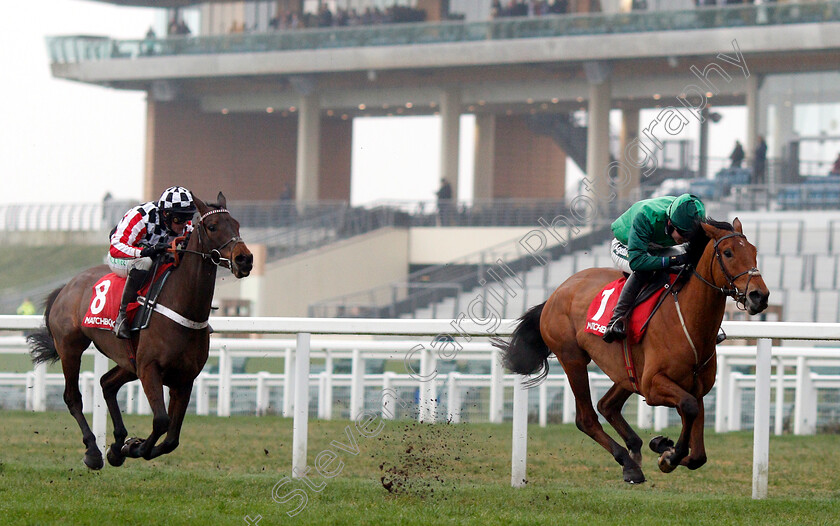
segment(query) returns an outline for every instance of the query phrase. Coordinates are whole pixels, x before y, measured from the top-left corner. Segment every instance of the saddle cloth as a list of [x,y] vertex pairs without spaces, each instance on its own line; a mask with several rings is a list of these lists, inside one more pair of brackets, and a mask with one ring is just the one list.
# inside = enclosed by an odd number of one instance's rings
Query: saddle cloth
[[[118,314],[126,279],[110,272],[98,280],[92,289],[91,301],[82,323],[82,327],[98,328],[108,330],[113,330],[115,320]],[[172,264],[159,265],[157,272],[152,280],[148,280],[138,292],[138,296],[145,296],[155,281],[156,281]],[[126,312],[130,324],[141,305],[135,301],[128,304]]]
[[[661,295],[667,291],[676,279],[677,274],[670,274],[668,281],[657,281],[646,286],[641,292],[639,297],[642,301],[636,304],[632,310],[627,325],[627,340],[629,344],[638,343],[643,337],[647,327],[645,323],[651,315]],[[595,297],[589,307],[587,313],[585,331],[602,337],[611,318],[621,292],[626,282],[626,277],[617,280],[607,284]],[[647,287],[657,287],[657,290],[650,291]]]

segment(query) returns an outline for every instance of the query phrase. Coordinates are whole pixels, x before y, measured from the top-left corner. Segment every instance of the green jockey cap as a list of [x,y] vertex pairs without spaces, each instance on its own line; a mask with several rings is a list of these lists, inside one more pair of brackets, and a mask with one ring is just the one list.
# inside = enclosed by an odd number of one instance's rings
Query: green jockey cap
[[697,196],[687,193],[679,196],[669,205],[667,212],[669,218],[673,226],[682,233],[691,233],[701,221],[706,218],[705,206]]

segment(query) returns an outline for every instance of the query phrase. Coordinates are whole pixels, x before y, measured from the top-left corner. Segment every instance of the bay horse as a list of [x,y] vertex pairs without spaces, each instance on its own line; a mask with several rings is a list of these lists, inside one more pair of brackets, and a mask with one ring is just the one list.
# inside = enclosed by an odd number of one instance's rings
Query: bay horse
[[[650,448],[660,455],[657,465],[665,474],[682,465],[694,471],[707,461],[704,443],[704,396],[712,389],[716,374],[716,338],[724,313],[726,297],[733,297],[751,316],[767,308],[769,292],[756,265],[757,250],[744,236],[741,223],[736,217],[732,224],[707,219],[699,228],[688,248],[691,259],[688,270],[670,289],[669,296],[649,321],[646,333],[639,343],[628,347],[630,358],[626,364],[621,342],[605,343],[600,336],[585,331],[588,307],[604,286],[622,276],[620,270],[599,268],[579,271],[558,287],[545,303],[532,307],[522,316],[509,341],[494,338],[494,345],[502,349],[504,364],[513,372],[525,375],[539,373],[527,382],[531,386],[538,384],[548,374],[548,358],[552,352],[562,365],[575,398],[577,427],[606,449],[623,468],[624,481],[634,484],[646,481],[641,466],[642,441],[621,414],[622,407],[634,391],[644,397],[648,405],[677,408],[683,427],[675,445],[669,438],[659,436],[651,440]],[[592,404],[587,367],[592,360],[614,383],[598,403],[598,410],[619,434],[626,447],[620,445],[603,430]],[[630,375],[634,369],[639,379]]]
[[[103,376],[100,383],[113,424],[115,441],[107,451],[107,459],[112,466],[121,466],[127,457],[151,459],[170,452],[178,447],[180,431],[189,401],[194,380],[208,359],[210,330],[207,324],[214,292],[217,267],[225,266],[238,278],[248,277],[253,265],[253,256],[240,237],[239,224],[226,209],[226,199],[220,191],[216,204],[207,204],[194,197],[200,217],[183,250],[179,248],[180,262],[172,272],[156,303],[174,311],[177,322],[155,311],[152,315],[147,329],[135,333],[131,340],[119,340],[112,331],[81,326],[91,300],[94,284],[111,270],[104,264],[87,270],[50,294],[45,303],[45,327],[28,338],[34,363],[61,361],[65,380],[64,401],[81,429],[85,447],[84,464],[92,470],[102,469],[104,463],[95,438],[82,412],[82,399],[79,386],[81,356],[91,343],[117,365]],[[153,413],[152,433],[145,439],[135,438],[126,441],[127,434],[116,397],[122,385],[139,378]],[[164,402],[163,385],[170,387],[170,398],[168,410]],[[156,441],[165,434],[166,438],[157,446]]]

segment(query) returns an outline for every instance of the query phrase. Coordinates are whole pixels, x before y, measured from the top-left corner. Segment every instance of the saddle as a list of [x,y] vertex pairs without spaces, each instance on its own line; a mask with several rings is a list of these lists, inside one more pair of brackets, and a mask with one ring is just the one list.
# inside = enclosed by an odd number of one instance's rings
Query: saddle
[[[669,290],[679,275],[665,272],[657,272],[652,280],[648,282],[637,297],[627,322],[627,342],[632,345],[642,340],[650,319],[661,303],[660,298]],[[585,332],[603,337],[627,278],[624,277],[609,283],[596,295],[589,307],[587,312]]]
[[[99,279],[93,287],[90,305],[82,321],[82,326],[107,330],[112,330],[118,313],[126,278],[118,276],[114,273],[109,273]],[[171,271],[174,267],[174,263],[163,263],[158,260],[153,268],[152,277],[138,292],[138,301],[128,304],[126,311],[132,331],[142,330],[148,327],[152,311],[157,303],[157,299]]]

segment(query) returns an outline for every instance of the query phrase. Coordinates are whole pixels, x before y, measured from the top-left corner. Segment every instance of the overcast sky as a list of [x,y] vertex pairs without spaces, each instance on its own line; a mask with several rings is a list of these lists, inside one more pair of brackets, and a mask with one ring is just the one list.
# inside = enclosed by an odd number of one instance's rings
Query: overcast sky
[[131,92],[121,92],[52,78],[44,39],[46,35],[78,34],[113,35],[124,38],[136,38],[143,35],[153,21],[155,11],[111,6],[100,3],[75,0],[36,0],[4,3],[4,16],[8,23],[0,35],[0,58],[4,80],[0,88],[2,104],[0,134],[0,162],[2,166],[0,203],[19,202],[96,202],[109,190],[116,197],[140,197],[143,168],[145,94]]
[[[145,93],[119,91],[51,78],[45,40],[46,35],[105,35],[118,38],[141,38],[156,19],[156,10],[112,6],[105,3],[81,0],[33,0],[4,3],[5,26],[0,35],[0,57],[5,81],[0,85],[2,126],[0,132],[0,203],[98,202],[107,191],[116,198],[141,199],[145,141]],[[433,199],[439,184],[439,120],[434,117],[357,119],[354,124],[352,201],[357,204],[382,199]],[[729,117],[711,128],[710,155],[726,157],[736,136],[743,141],[743,108],[726,110]],[[458,194],[471,197],[473,119],[464,115],[461,130],[461,180]],[[695,127],[685,132],[686,138],[697,138]],[[643,127],[651,118],[645,111],[641,118]]]

